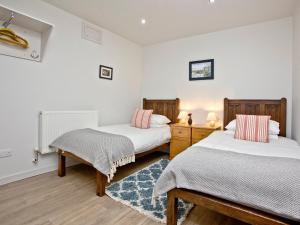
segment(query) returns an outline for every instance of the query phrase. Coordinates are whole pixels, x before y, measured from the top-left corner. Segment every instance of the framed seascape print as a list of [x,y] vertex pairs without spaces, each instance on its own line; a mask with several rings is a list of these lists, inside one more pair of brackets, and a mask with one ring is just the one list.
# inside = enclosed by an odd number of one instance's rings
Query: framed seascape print
[[214,78],[214,59],[209,59],[207,60],[195,61],[189,62],[189,79],[190,81],[197,80],[213,80]]
[[100,64],[99,78],[105,79],[112,80],[113,76],[113,68],[101,65]]

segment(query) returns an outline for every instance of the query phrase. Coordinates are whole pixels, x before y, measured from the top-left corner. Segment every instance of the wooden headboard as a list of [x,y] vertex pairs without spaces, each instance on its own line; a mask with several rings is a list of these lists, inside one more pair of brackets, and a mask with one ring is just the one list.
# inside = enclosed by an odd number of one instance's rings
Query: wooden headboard
[[235,119],[237,114],[260,115],[270,115],[272,120],[276,121],[280,123],[280,136],[286,136],[286,111],[287,101],[285,97],[279,100],[237,100],[225,98],[224,101],[224,127],[231,121]]
[[178,118],[179,112],[179,105],[180,101],[179,98],[167,100],[168,99],[148,99],[144,98],[143,101],[143,109],[153,109],[153,113],[156,114],[164,115],[169,118],[172,122],[173,123],[177,123],[178,121],[177,116]]

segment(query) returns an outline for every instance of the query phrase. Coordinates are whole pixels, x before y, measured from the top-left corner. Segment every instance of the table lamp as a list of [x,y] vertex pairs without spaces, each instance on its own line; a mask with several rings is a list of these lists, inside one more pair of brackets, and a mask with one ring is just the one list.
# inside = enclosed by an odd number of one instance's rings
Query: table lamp
[[215,127],[216,122],[217,120],[217,116],[215,112],[209,112],[207,116],[207,121],[209,121],[210,128],[211,127]]
[[188,115],[186,111],[180,111],[180,112],[177,118],[179,119],[181,124],[185,124],[186,122],[187,115]]

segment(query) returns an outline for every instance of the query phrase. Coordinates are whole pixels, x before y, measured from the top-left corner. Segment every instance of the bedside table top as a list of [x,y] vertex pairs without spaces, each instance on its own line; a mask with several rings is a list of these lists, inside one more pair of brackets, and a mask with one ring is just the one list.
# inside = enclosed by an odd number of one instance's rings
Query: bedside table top
[[171,126],[178,127],[196,128],[207,129],[212,130],[216,130],[221,129],[221,126],[219,125],[215,125],[217,126],[212,127],[208,124],[192,124],[191,126],[187,124],[183,124],[177,123],[176,124],[172,124]]
[[192,128],[197,128],[206,129],[213,130],[217,130],[221,129],[221,126],[219,125],[215,125],[217,126],[212,127],[208,124],[196,124],[192,125]]
[[193,127],[187,124],[175,123],[176,124],[171,124],[171,126],[176,127],[185,127],[189,128]]

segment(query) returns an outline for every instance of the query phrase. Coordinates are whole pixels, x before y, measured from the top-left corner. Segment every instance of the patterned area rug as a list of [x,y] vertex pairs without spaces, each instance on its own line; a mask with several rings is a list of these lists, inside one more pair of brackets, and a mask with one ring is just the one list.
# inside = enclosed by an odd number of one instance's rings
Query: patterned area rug
[[[169,160],[165,159],[161,159],[161,160],[131,175],[119,181],[112,184],[106,188],[106,194],[113,199],[126,205],[134,209],[156,221],[166,223],[167,194],[160,196],[156,201],[155,207],[151,204],[152,194],[154,185],[164,169],[165,169],[169,162]],[[193,204],[187,203],[179,199],[178,204],[178,224],[182,223],[193,206]]]

